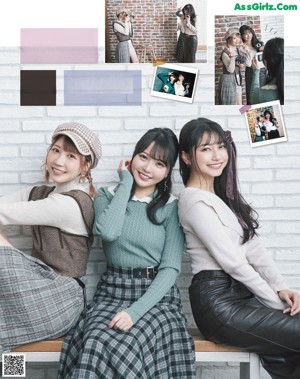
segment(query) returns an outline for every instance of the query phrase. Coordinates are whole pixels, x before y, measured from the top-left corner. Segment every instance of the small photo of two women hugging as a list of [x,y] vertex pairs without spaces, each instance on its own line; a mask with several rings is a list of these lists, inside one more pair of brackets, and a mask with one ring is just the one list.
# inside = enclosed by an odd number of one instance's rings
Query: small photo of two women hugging
[[284,124],[283,120],[279,101],[276,101],[262,104],[258,107],[254,107],[246,112],[246,119],[248,127],[251,145],[255,147],[267,144],[281,142],[287,140],[286,135]]
[[173,100],[177,100],[185,102],[192,103],[194,94],[194,90],[196,85],[196,80],[198,72],[198,69],[187,67],[179,66],[181,65],[163,64],[165,65],[157,66],[156,68],[153,80],[153,85],[151,95],[159,97],[167,98]]
[[279,100],[280,104],[284,104],[284,61],[283,16],[215,16],[215,104],[224,105],[228,105],[259,104],[272,101]]

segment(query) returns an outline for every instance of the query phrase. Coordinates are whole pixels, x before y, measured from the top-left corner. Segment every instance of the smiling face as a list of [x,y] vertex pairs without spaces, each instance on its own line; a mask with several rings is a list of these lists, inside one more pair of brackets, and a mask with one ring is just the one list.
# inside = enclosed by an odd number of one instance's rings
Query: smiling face
[[250,32],[252,31],[247,30],[246,29],[243,33],[242,37],[245,43],[250,44],[253,36],[254,35]]
[[228,153],[226,145],[220,140],[218,135],[214,133],[210,136],[205,132],[202,138],[194,153],[194,155],[191,159],[191,177],[194,182],[200,184],[200,188],[213,191],[213,184],[215,178],[221,175],[228,162]]
[[152,149],[155,143],[156,142],[152,142],[145,150],[135,155],[131,162],[131,172],[134,178],[135,182],[135,195],[140,198],[149,195],[155,191],[157,184],[167,177],[169,170],[166,163],[160,160],[158,156],[152,156]]
[[61,136],[52,144],[47,155],[46,162],[47,171],[49,172],[49,175],[53,182],[57,184],[63,184],[72,181],[88,171],[88,165],[83,163],[84,159],[82,155],[76,152],[75,146],[73,149],[68,149],[64,146],[66,145],[65,140],[66,137]]
[[237,33],[233,34],[230,38],[229,36],[228,43],[229,45],[234,46],[239,45],[240,43],[240,35]]
[[125,22],[126,16],[127,16],[126,12],[122,11],[124,12],[119,13],[117,17],[118,19],[124,22]]

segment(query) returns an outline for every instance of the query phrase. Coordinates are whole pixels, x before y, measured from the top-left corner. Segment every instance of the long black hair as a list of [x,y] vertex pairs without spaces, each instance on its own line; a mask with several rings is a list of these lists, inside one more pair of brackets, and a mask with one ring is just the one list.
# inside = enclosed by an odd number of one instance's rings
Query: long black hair
[[266,61],[267,75],[267,84],[275,78],[279,96],[280,104],[283,105],[284,103],[284,39],[277,37],[268,40],[264,48],[263,53],[263,61]]
[[[230,154],[232,148],[236,154],[235,146],[228,141],[224,131],[219,124],[206,118],[197,118],[199,119],[192,120],[183,126],[179,138],[179,162],[180,172],[184,185],[186,185],[191,175],[191,166],[193,167],[198,166],[195,157],[196,151],[200,144],[209,143],[213,135],[217,135],[217,143],[224,143],[227,149],[229,158],[228,162],[221,175],[214,180],[214,188],[215,194],[225,202],[237,216],[243,229],[243,243],[247,242],[250,239],[257,234],[256,230],[259,226],[257,219],[257,214],[241,195],[238,189],[235,194],[236,198],[232,203],[226,195],[227,177],[228,168],[232,165],[236,166],[236,161],[232,162],[230,161],[232,154]],[[182,158],[182,153],[185,152],[190,158],[191,165],[186,164]],[[236,175],[233,179],[237,182],[233,183],[238,187]],[[203,138],[207,138],[207,141],[203,142]]]
[[266,119],[266,114],[269,114],[270,116],[269,120],[275,127],[276,123],[274,121],[274,117],[271,111],[267,109],[264,111],[264,116]]
[[[168,128],[154,128],[147,131],[136,144],[132,157],[132,160],[136,155],[145,151],[153,141],[154,144],[149,155],[154,159],[158,159],[164,162],[169,171],[167,177],[157,184],[153,200],[149,204],[147,208],[147,215],[151,222],[157,225],[162,224],[156,218],[156,214],[157,210],[165,205],[169,200],[172,188],[172,182],[171,177],[173,168],[176,162],[178,155],[178,141],[176,136],[172,130]],[[134,181],[131,191],[130,198],[132,198],[135,192],[135,183]]]
[[190,16],[190,20],[191,24],[195,27],[195,23],[196,15],[194,8],[192,4],[186,4],[182,9],[183,12]]
[[[246,25],[242,25],[239,29],[240,34],[243,42],[245,42],[245,39],[243,38],[243,34],[245,31],[249,31],[252,35],[251,43],[252,47],[259,51],[259,48],[262,46],[260,42],[261,42],[257,37],[255,32],[250,26]],[[260,46],[257,45],[259,44]]]

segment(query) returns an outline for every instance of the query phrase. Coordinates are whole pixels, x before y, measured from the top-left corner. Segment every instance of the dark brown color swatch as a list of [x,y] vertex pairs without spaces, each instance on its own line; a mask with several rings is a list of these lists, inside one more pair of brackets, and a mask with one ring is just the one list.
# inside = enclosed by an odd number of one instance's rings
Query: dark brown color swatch
[[20,75],[20,106],[56,106],[56,70],[21,70]]

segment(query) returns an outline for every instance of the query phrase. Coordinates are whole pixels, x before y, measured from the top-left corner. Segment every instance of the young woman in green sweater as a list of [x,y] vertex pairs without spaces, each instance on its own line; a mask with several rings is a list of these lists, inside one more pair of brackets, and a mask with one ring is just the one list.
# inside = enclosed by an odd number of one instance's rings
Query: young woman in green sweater
[[178,223],[177,208],[177,201],[171,194],[171,179],[172,169],[177,159],[178,143],[176,136],[169,128],[155,128],[146,132],[137,143],[131,160],[121,160],[118,170],[120,181],[116,187],[100,188],[100,193],[95,202],[95,232],[101,236],[107,261],[107,269],[101,278],[93,301],[65,340],[62,353],[59,378],[117,378],[121,379],[134,378],[195,378],[193,342],[186,329],[186,321],[182,311],[179,293],[175,283],[177,277],[180,272],[184,240],[183,233]]

